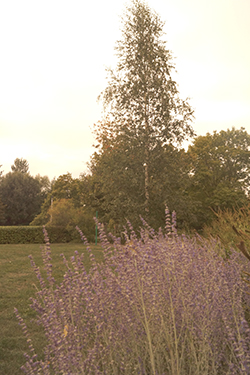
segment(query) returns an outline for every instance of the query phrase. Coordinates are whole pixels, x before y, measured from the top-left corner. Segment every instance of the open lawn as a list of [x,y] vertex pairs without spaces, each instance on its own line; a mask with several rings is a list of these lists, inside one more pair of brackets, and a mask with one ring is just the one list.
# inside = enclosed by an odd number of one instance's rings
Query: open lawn
[[[30,303],[29,298],[35,295],[36,285],[39,289],[39,283],[31,267],[29,257],[30,253],[37,265],[42,269],[43,264],[41,254],[40,245],[36,244],[18,244],[14,245],[0,245],[0,333],[0,374],[9,375],[23,374],[19,367],[25,363],[24,352],[29,349],[25,338],[14,313],[14,307],[16,307],[27,325],[32,337],[33,343],[37,353],[41,352],[45,341],[43,334],[42,329],[30,320],[35,317],[35,312],[28,307]],[[57,282],[61,281],[66,268],[60,255],[62,252],[69,261],[75,250],[86,253],[86,268],[89,269],[89,263],[88,254],[84,245],[71,243],[69,244],[51,244],[53,272],[55,278]],[[98,262],[102,260],[102,248],[98,245],[92,245],[91,248]]]

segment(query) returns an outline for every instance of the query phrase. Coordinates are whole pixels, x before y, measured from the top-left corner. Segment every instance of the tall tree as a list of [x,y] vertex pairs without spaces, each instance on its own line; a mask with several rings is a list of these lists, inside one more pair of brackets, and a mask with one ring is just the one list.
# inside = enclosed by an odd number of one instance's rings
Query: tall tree
[[16,158],[13,165],[11,165],[11,168],[12,172],[28,173],[29,171],[29,164],[27,160],[22,158]]
[[170,51],[166,49],[165,42],[162,38],[164,25],[157,14],[149,8],[145,2],[140,0],[132,0],[132,4],[128,7],[122,20],[122,39],[117,42],[116,48],[118,63],[116,70],[108,69],[109,77],[108,86],[100,96],[104,106],[104,118],[95,131],[98,142],[103,146],[107,143],[111,146],[123,144],[123,149],[132,150],[137,150],[138,160],[140,167],[137,171],[143,178],[144,192],[143,215],[148,216],[150,204],[150,186],[152,155],[163,146],[170,143],[180,143],[185,139],[194,135],[191,123],[193,112],[187,100],[180,100],[176,82],[172,79],[171,74],[174,67]]

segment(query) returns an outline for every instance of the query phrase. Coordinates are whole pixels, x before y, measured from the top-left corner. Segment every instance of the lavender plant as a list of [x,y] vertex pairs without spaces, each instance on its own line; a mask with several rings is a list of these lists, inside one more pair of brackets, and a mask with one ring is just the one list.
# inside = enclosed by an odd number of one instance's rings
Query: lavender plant
[[[43,326],[47,339],[43,360],[36,355],[24,322],[16,309],[16,314],[29,343],[30,354],[26,354],[26,362],[22,369],[26,374],[54,374],[125,375],[130,374],[151,375],[250,374],[249,328],[244,316],[242,301],[245,285],[241,277],[241,272],[246,263],[242,254],[232,251],[230,259],[225,260],[211,248],[208,243],[177,235],[174,215],[172,223],[168,212],[166,212],[166,221],[165,236],[161,230],[157,233],[144,222],[138,239],[130,223],[125,231],[126,245],[121,245],[120,239],[113,237],[112,246],[100,224],[99,231],[104,253],[104,261],[98,265],[88,245],[88,250],[92,265],[90,272],[85,271],[83,254],[74,253],[69,264],[64,257],[66,269],[63,281],[58,286],[52,275],[50,244],[45,230],[46,245],[42,253],[47,276],[47,282],[42,277],[31,256],[31,263],[40,283],[40,289],[30,305],[37,313],[37,322]],[[84,242],[87,244],[82,232],[78,229]]]

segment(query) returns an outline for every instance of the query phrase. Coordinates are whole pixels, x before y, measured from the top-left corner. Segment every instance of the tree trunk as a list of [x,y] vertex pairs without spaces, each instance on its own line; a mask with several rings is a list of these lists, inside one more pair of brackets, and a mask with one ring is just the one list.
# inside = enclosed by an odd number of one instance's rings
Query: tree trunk
[[146,146],[145,155],[145,161],[144,165],[145,169],[145,209],[146,217],[148,216],[149,212],[149,175],[148,171],[149,161],[149,151],[147,147]]
[[149,164],[149,127],[147,111],[147,98],[145,94],[145,131],[146,135],[145,146],[145,161],[144,165],[145,169],[145,209],[146,219],[148,219],[149,211],[149,170],[148,172]]

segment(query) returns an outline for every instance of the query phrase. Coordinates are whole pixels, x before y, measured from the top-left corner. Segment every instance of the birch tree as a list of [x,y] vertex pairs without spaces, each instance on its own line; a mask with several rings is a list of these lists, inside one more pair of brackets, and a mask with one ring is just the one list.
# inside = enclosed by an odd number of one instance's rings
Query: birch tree
[[154,150],[167,144],[180,144],[186,139],[194,135],[191,124],[193,116],[193,111],[187,100],[180,99],[177,84],[171,77],[174,67],[172,54],[166,47],[163,29],[164,25],[157,13],[150,9],[144,1],[138,0],[132,0],[131,5],[127,7],[122,19],[121,40],[118,40],[115,48],[118,60],[116,69],[108,68],[108,85],[98,98],[103,102],[104,110],[104,116],[96,130],[98,142],[103,145],[108,140],[109,145],[120,144],[128,150],[134,149],[141,150],[140,172],[144,177],[144,205],[142,214],[147,217],[149,213],[151,165],[151,155]]

